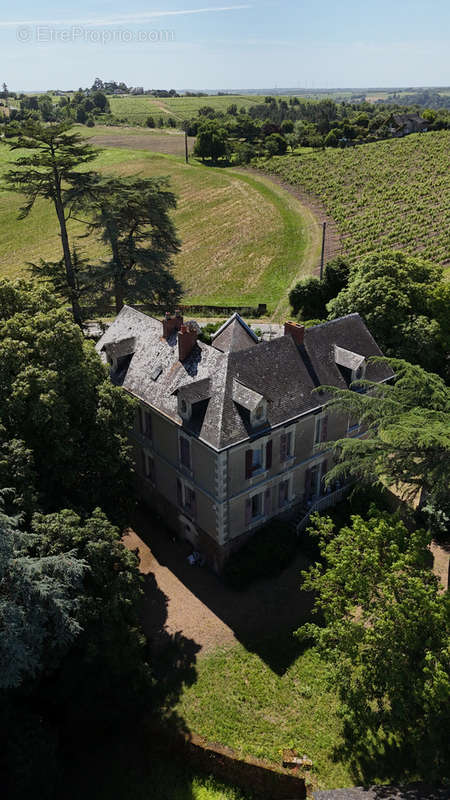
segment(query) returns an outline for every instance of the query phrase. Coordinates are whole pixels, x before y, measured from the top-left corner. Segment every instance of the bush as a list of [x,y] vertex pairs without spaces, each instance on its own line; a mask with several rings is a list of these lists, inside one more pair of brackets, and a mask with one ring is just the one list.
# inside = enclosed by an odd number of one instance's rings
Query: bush
[[201,331],[198,338],[206,344],[211,345],[212,341],[212,335],[218,331],[220,327],[225,323],[223,322],[217,322],[215,323],[209,323],[202,327]]
[[152,116],[148,116],[146,120],[146,126],[150,128],[154,128],[155,126],[155,122],[153,117]]
[[275,576],[288,566],[294,556],[297,546],[297,537],[291,525],[284,521],[275,519],[261,529],[237,552],[232,554],[226,563],[223,573],[224,579],[228,585],[237,590],[243,590],[256,580]]
[[295,314],[300,314],[302,319],[323,319],[327,317],[327,311],[326,304],[338,295],[340,291],[348,285],[349,269],[348,263],[342,257],[337,257],[326,264],[322,281],[315,277],[311,277],[298,282],[289,294],[289,301]]

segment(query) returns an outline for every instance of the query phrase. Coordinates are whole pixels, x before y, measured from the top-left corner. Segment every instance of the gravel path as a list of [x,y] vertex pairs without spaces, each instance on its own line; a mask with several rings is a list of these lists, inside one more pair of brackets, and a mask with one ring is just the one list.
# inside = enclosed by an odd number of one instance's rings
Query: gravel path
[[208,569],[189,565],[186,558],[192,549],[188,543],[174,540],[172,534],[162,526],[149,521],[148,512],[141,510],[136,519],[134,527],[126,532],[124,543],[130,549],[138,551],[141,571],[146,577],[146,586],[143,619],[144,630],[151,639],[157,640],[159,632],[172,635],[178,633],[195,643],[200,654],[210,652],[218,647],[231,646],[239,641],[252,650],[258,650],[260,643],[276,634],[282,636],[296,629],[309,614],[312,606],[312,594],[300,591],[300,570],[307,565],[304,558],[300,553],[290,567],[275,579],[258,581],[242,593],[227,588],[218,577]]

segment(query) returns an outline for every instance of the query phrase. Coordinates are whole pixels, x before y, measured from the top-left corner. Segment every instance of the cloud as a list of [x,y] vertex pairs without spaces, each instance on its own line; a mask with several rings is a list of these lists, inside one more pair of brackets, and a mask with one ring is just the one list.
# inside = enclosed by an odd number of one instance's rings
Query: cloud
[[49,20],[0,20],[0,28],[6,28],[24,25],[82,25],[95,27],[100,26],[116,25],[124,23],[143,23],[157,18],[210,13],[234,11],[253,8],[251,4],[236,5],[178,10],[143,12],[132,14],[116,15],[104,18],[85,18]]

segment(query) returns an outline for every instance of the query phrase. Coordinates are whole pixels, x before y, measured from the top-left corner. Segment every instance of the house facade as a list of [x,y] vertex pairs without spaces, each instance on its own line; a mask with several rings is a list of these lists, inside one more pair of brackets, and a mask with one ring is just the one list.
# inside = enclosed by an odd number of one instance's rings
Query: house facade
[[307,329],[295,323],[285,323],[284,335],[263,343],[236,313],[216,333],[210,346],[198,340],[199,326],[194,322],[184,323],[181,314],[166,314],[163,322],[125,306],[96,346],[110,367],[112,380],[139,401],[132,438],[140,496],[161,514],[167,525],[192,544],[219,571],[228,555],[271,518],[309,505],[326,493],[323,479],[331,464],[331,454],[322,443],[339,438],[361,435],[357,421],[326,411],[327,392],[313,392],[320,384],[348,388],[353,380],[364,376],[375,381],[386,381],[392,374],[384,364],[367,364],[368,357],[382,354],[359,315],[354,314]]

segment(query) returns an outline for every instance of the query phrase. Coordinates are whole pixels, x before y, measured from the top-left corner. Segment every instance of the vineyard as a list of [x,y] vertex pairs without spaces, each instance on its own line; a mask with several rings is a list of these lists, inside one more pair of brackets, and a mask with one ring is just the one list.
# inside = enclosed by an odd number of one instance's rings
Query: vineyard
[[318,199],[328,214],[335,220],[340,236],[342,253],[353,259],[374,250],[384,248],[404,250],[411,254],[418,254],[436,263],[450,265],[450,131],[440,131],[413,135],[400,139],[393,139],[343,150],[329,150],[297,156],[276,157],[258,164],[262,169],[275,173],[285,180]]

